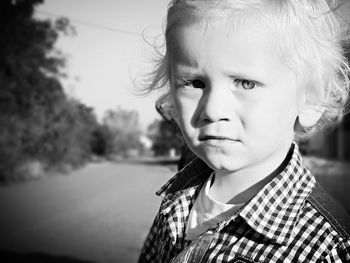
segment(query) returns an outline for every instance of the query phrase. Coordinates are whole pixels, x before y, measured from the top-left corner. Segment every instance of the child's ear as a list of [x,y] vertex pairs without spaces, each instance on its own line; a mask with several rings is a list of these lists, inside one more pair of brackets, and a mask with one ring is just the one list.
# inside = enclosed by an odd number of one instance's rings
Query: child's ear
[[170,95],[169,99],[167,103],[167,108],[170,115],[173,120],[177,123],[178,123],[178,119],[177,112],[175,106],[175,102],[173,97],[170,93]]
[[319,105],[310,105],[304,104],[299,110],[299,112],[298,119],[301,126],[305,128],[309,128],[315,125],[321,117],[324,111],[324,107],[323,107]]
[[177,123],[178,123],[178,118],[176,110],[174,106],[172,106],[170,110],[170,114],[173,120]]

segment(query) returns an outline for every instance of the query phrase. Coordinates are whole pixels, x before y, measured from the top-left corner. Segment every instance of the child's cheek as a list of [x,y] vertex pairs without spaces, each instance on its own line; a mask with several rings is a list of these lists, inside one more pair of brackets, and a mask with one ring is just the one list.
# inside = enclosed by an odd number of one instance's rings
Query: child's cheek
[[188,118],[192,118],[198,106],[200,100],[200,96],[199,92],[193,91],[185,91],[182,89],[178,89],[174,95],[174,102],[176,110],[178,117],[183,119],[185,123],[186,122],[189,122]]
[[196,130],[194,127],[194,120],[196,117],[196,104],[194,104],[192,100],[185,99],[181,99],[179,100],[175,100],[175,107],[177,116],[177,120],[176,121],[185,139],[188,144],[193,144],[193,140],[196,135],[195,136]]

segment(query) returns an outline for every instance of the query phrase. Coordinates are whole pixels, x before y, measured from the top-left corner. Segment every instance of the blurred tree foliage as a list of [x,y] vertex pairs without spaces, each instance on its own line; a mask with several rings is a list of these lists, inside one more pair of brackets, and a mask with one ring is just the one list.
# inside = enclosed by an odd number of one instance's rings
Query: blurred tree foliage
[[112,138],[112,142],[109,151],[116,155],[123,156],[128,156],[133,150],[138,152],[142,151],[142,145],[140,142],[140,138],[141,132],[139,129],[139,117],[137,112],[133,110],[129,111],[118,107],[114,110],[107,111],[103,119],[103,123],[105,127],[107,127],[110,132]]
[[169,155],[170,150],[173,149],[175,150],[177,154],[180,154],[182,146],[184,145],[183,137],[174,121],[164,119],[160,120],[156,120],[151,124],[149,125],[147,133],[149,138],[153,141],[152,149],[156,156],[160,156]]
[[63,166],[75,167],[81,165],[89,159],[93,153],[104,154],[107,150],[102,148],[108,144],[108,135],[101,143],[101,134],[105,135],[105,129],[99,126],[92,109],[77,101],[67,97],[59,81],[59,77],[64,77],[65,58],[54,46],[59,34],[74,34],[74,30],[67,19],[61,18],[54,22],[47,20],[36,20],[33,16],[35,6],[41,4],[44,0],[1,0],[0,5],[0,159],[0,181],[4,182],[13,181],[20,169],[26,164],[34,161],[41,164],[44,169]]
[[90,143],[91,145],[91,150],[96,156],[103,157],[111,157],[112,154],[113,156],[113,143],[114,135],[112,130],[106,125],[98,125],[94,131],[93,131]]

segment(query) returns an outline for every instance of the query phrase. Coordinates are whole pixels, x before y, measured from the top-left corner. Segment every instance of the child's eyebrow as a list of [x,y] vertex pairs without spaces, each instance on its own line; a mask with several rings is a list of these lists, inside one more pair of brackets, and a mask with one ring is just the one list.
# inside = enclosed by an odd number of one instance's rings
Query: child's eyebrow
[[234,79],[242,79],[256,81],[261,83],[261,85],[264,81],[264,77],[256,73],[251,72],[253,73],[247,72],[249,73],[241,72],[228,71],[224,73],[228,76],[229,76]]
[[175,65],[177,66],[173,67],[173,76],[176,77],[193,76],[197,76],[201,75],[201,74],[200,70],[196,67],[195,66],[181,65]]
[[257,73],[251,72],[250,72],[247,70],[236,70],[238,71],[232,70],[226,70],[224,73],[228,76],[238,78],[249,79],[260,78]]
[[[172,75],[174,79],[183,78],[190,78],[205,77],[203,73],[200,69],[195,66],[190,65],[186,64],[178,64],[174,66],[172,71]],[[238,71],[231,70],[227,70],[223,72],[227,76],[233,79],[243,79],[248,80],[255,81],[261,84],[264,84],[264,76],[260,74],[253,72],[248,71],[250,70],[236,70]]]

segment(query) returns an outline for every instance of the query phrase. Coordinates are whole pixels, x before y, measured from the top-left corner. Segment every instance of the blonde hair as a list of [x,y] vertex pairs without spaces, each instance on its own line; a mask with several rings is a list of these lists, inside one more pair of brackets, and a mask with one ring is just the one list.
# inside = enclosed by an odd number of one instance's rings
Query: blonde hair
[[[344,114],[349,92],[349,65],[344,53],[344,39],[347,34],[337,17],[335,3],[327,4],[325,0],[175,0],[170,3],[168,10],[165,33],[166,47],[170,41],[173,28],[183,25],[202,24],[206,25],[223,22],[230,22],[231,27],[238,27],[244,25],[254,26],[258,21],[263,23],[269,30],[273,30],[283,62],[295,72],[300,84],[302,95],[305,99],[304,103],[322,108],[323,114],[315,126],[311,128],[304,128],[300,126],[295,132],[296,138],[308,137],[312,132],[338,122]],[[165,94],[158,99],[158,107],[168,112],[173,107],[170,96],[170,76],[168,51],[156,61],[155,71],[151,73],[145,92],[149,92],[166,87]]]

